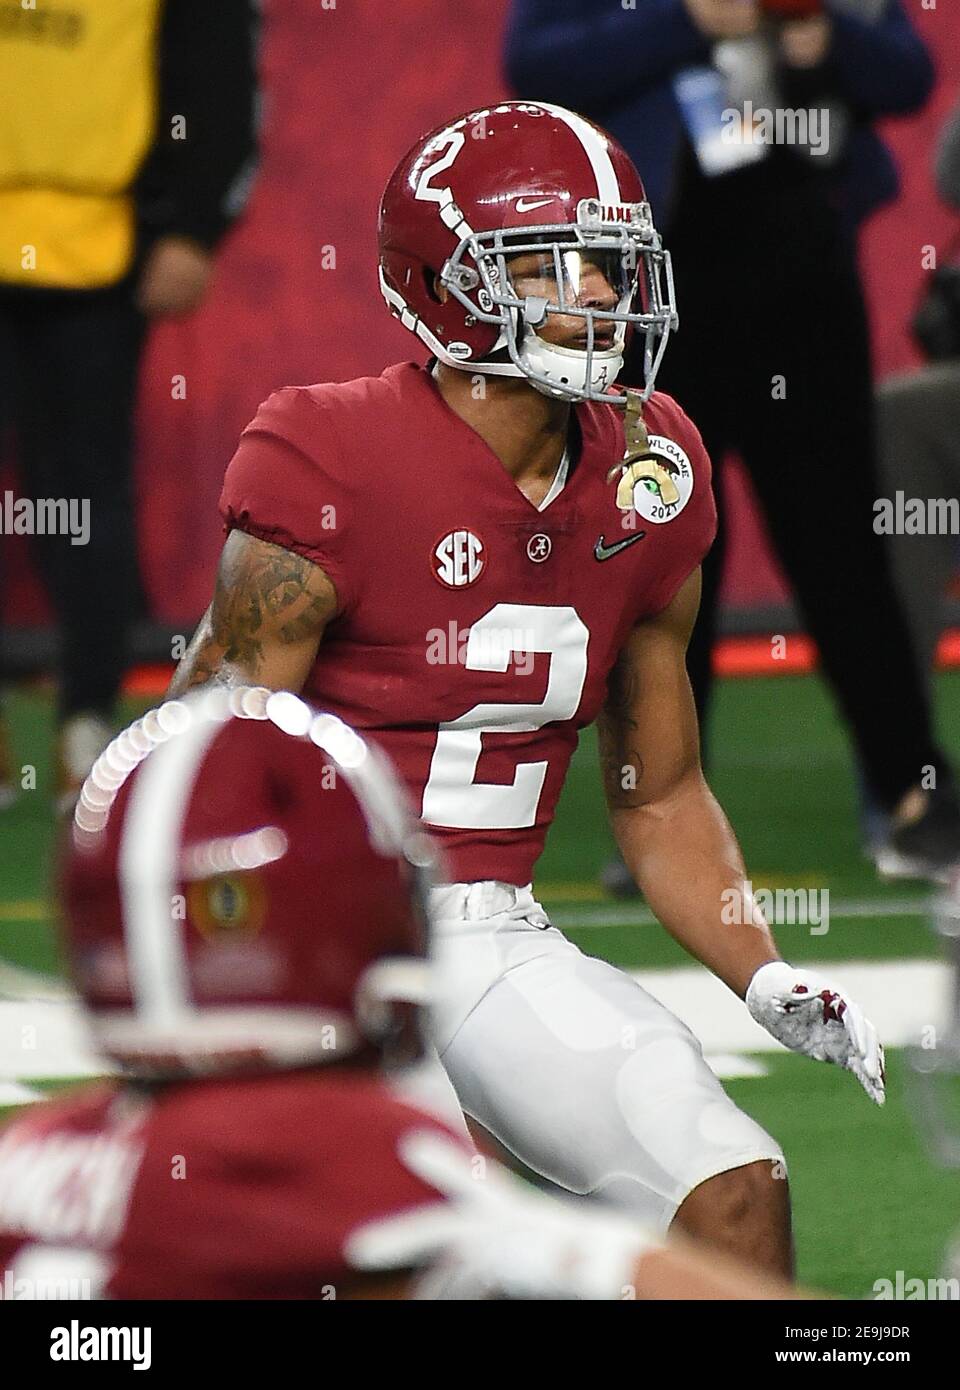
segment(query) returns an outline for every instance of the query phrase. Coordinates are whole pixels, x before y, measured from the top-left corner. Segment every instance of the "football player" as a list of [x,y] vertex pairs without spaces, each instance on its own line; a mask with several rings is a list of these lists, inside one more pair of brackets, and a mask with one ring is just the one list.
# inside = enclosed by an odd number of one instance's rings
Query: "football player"
[[432,1266],[422,1297],[790,1297],[793,1291],[684,1250],[667,1250],[626,1215],[540,1196],[475,1153],[468,1141],[390,1094],[380,1064],[408,1062],[421,1052],[420,1007],[426,995],[426,885],[434,850],[410,812],[386,759],[333,716],[317,713],[292,695],[240,687],[169,703],[141,718],[106,749],[84,786],[71,830],[62,883],[71,967],[101,1049],[125,1070],[121,1078],[27,1110],[0,1133],[0,1298],[371,1298],[407,1296],[411,1270]]
[[[617,142],[578,115],[548,103],[508,102],[469,113],[418,141],[391,175],[379,208],[380,285],[389,308],[431,353],[429,364],[399,363],[375,378],[278,390],[259,409],[228,468],[220,504],[227,533],[214,596],[170,688],[175,695],[204,682],[259,684],[303,693],[383,743],[444,850],[456,882],[434,892],[442,986],[435,1042],[464,1110],[530,1168],[570,1191],[625,1203],[659,1230],[672,1225],[782,1273],[792,1262],[787,1187],[779,1145],[728,1099],[686,1026],[620,970],[583,954],[550,924],[530,885],[580,729],[598,720],[603,775],[614,831],[626,863],[663,926],[744,1000],[753,1016],[790,1048],[851,1069],[874,1102],[883,1102],[882,1052],[873,1028],[843,991],[785,963],[744,887],[745,867],[730,827],[703,778],[684,652],[698,606],[699,564],[715,533],[709,462],[696,428],[672,399],[654,390],[657,367],[676,319],[670,270],[635,168]],[[628,332],[644,335],[646,370],[642,391],[615,390]],[[745,902],[737,923],[720,920],[731,891]]]
[[387,764],[333,716],[316,716],[294,696],[242,690],[209,692],[150,711],[110,744],[83,785],[60,874],[67,951],[98,1049],[125,1070],[122,1083],[97,1084],[22,1113],[0,1136],[0,1264],[9,1297],[62,1283],[89,1298],[348,1297],[372,1292],[373,1276],[353,1270],[342,1251],[354,1226],[437,1200],[436,1192],[402,1164],[396,1149],[407,1134],[443,1134],[442,1127],[392,1100],[375,1074],[382,1052],[415,1052],[419,1040],[411,1000],[422,964],[425,838],[402,808]]

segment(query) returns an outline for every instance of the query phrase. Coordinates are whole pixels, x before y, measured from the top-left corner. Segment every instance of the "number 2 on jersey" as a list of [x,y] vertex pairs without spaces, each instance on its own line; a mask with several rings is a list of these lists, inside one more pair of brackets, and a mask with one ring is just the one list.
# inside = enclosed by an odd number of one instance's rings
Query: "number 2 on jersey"
[[425,822],[441,827],[467,829],[515,829],[533,825],[548,766],[546,761],[519,763],[511,784],[491,784],[474,781],[484,734],[534,732],[550,722],[571,719],[577,712],[586,678],[588,631],[573,607],[497,604],[471,627],[465,654],[465,668],[477,671],[506,671],[515,652],[549,653],[550,663],[546,693],[540,703],[479,703],[454,720],[441,724],[423,797],[422,815]]

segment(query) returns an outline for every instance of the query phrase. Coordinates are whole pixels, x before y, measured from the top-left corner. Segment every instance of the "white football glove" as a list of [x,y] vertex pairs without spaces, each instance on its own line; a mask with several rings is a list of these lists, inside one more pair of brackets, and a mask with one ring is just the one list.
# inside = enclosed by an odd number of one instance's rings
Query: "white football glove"
[[881,1106],[885,1100],[884,1054],[876,1030],[855,1002],[813,972],[796,968],[782,961],[773,961],[759,968],[752,978],[746,994],[746,1003],[751,1016],[785,1046],[812,1058],[842,1066],[854,1074],[872,1100]]

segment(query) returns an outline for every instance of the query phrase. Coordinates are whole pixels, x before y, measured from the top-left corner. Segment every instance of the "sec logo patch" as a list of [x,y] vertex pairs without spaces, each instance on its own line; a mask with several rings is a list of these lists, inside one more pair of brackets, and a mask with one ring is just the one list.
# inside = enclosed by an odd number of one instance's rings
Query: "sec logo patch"
[[466,529],[459,529],[447,533],[436,545],[431,556],[431,564],[435,577],[446,586],[452,588],[467,587],[478,580],[485,566],[485,555],[483,542],[476,534]]
[[649,446],[656,458],[643,458],[624,467],[618,484],[616,501],[621,510],[633,510],[647,521],[657,524],[669,522],[683,510],[692,495],[694,483],[693,471],[687,454],[675,441],[663,436],[649,435]]

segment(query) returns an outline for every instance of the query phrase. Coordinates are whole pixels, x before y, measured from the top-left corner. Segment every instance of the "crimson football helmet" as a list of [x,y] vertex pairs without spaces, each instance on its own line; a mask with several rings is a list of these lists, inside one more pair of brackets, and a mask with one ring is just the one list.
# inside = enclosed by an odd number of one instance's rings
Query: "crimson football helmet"
[[[622,146],[588,120],[559,106],[541,102],[507,102],[462,116],[418,141],[392,173],[381,201],[379,220],[380,288],[392,313],[446,365],[474,373],[527,377],[542,392],[564,399],[618,401],[608,391],[622,367],[628,330],[645,334],[643,399],[650,396],[669,333],[677,324],[670,259],[656,231],[638,172]],[[535,254],[542,258],[544,295],[520,297],[511,280],[510,258]],[[537,331],[552,314],[584,319],[583,347],[563,347],[546,341]],[[583,288],[589,264],[599,266],[616,298],[615,307],[599,308]],[[613,323],[611,345],[595,346],[598,325]]]
[[415,819],[386,756],[330,714],[318,713],[293,694],[247,687],[206,690],[152,709],[115,739],[96,762],[78,799],[60,873],[69,958],[100,1049],[137,1073],[163,1076],[312,1065],[369,1050],[406,1050],[405,1062],[421,1050],[420,1006],[426,1002],[426,897],[434,860],[431,842]]

